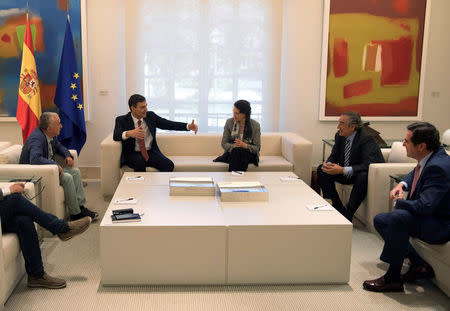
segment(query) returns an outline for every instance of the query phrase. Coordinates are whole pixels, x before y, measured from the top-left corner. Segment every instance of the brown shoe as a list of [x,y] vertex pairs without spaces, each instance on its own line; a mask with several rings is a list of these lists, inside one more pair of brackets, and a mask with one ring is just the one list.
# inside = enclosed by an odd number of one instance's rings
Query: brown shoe
[[38,277],[28,276],[28,287],[36,288],[40,288],[57,289],[66,287],[66,281],[63,279],[56,278],[51,276],[44,272],[44,274],[42,277]]
[[363,284],[363,288],[369,291],[380,292],[404,292],[403,281],[395,282],[391,282],[387,283],[384,278],[384,276],[374,280],[366,280]]
[[77,220],[68,222],[69,231],[61,233],[58,234],[58,236],[62,241],[66,241],[70,239],[76,235],[80,234],[87,230],[91,223],[91,217],[87,216]]

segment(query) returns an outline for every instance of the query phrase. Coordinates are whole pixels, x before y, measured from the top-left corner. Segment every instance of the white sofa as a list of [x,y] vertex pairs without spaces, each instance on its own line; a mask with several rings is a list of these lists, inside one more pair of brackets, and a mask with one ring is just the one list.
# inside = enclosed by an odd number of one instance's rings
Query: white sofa
[[[373,219],[377,214],[390,211],[392,204],[390,200],[389,195],[391,188],[389,175],[403,175],[408,173],[413,170],[417,163],[416,160],[406,157],[406,149],[402,146],[402,142],[395,142],[391,149],[381,149],[386,163],[381,163],[371,164],[369,168],[368,181],[368,189],[366,198],[363,203],[358,209],[355,215],[372,232],[376,233],[373,223]],[[418,239],[411,239],[411,242],[420,255],[432,266],[436,274],[434,281],[439,288],[450,297],[450,241],[442,245],[432,245],[424,242]],[[335,183],[343,202],[347,202],[351,189],[351,185],[342,185]]]
[[[158,145],[161,151],[175,163],[174,171],[228,171],[228,165],[224,163],[216,163],[212,160],[223,153],[221,145],[222,134],[217,133],[211,134],[178,133],[162,133],[157,135]],[[295,133],[261,133],[261,146],[259,166],[249,165],[248,171],[292,171],[309,185],[311,177],[312,143]],[[112,133],[101,142],[101,183],[103,196],[112,196],[124,171],[131,171],[128,166],[120,167],[121,143],[113,141]],[[151,168],[147,168],[147,171],[156,171]]]
[[[10,295],[25,273],[24,261],[20,247],[18,238],[16,234],[10,233],[2,234],[1,227],[1,221],[0,223],[0,311],[4,305],[4,304]],[[33,197],[35,193],[34,185],[29,183],[25,187],[25,192],[31,197]],[[12,183],[0,183],[0,188],[12,185]],[[32,203],[36,203],[35,198]]]
[[[59,173],[56,165],[36,165],[18,164],[22,147],[21,145],[12,145],[0,151],[0,176],[16,177],[23,177],[42,176],[41,185],[44,189],[40,196],[41,196],[41,208],[47,212],[51,213],[60,218],[66,219],[68,215],[68,209],[66,209],[64,202],[64,193],[63,189],[59,184]],[[78,167],[78,158],[75,150],[69,150],[74,158],[74,165]]]

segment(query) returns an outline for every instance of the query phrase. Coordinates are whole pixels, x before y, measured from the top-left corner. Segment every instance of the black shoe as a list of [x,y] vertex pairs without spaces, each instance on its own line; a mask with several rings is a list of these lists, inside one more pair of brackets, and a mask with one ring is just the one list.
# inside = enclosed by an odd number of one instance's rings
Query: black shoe
[[408,271],[404,274],[401,276],[403,281],[406,282],[413,282],[419,279],[433,278],[435,275],[433,268],[427,263],[425,263],[422,265],[414,267],[410,267]]
[[81,213],[84,213],[86,217],[87,216],[91,217],[92,221],[93,221],[97,220],[99,216],[97,212],[94,212],[83,206],[81,206],[80,209],[81,209]]
[[70,215],[70,219],[71,221],[75,221],[80,219],[86,216],[88,216],[84,214],[86,213],[81,212],[78,214]]

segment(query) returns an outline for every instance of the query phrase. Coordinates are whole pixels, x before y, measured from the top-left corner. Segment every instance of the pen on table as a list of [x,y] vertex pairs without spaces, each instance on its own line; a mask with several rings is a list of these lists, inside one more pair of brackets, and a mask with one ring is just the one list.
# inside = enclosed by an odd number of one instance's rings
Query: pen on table
[[249,190],[233,190],[233,192],[249,192]]
[[323,207],[327,207],[327,205],[322,205],[320,206],[315,206],[314,209],[318,209]]
[[120,202],[133,200],[135,198],[130,198],[126,199],[117,199],[116,202]]

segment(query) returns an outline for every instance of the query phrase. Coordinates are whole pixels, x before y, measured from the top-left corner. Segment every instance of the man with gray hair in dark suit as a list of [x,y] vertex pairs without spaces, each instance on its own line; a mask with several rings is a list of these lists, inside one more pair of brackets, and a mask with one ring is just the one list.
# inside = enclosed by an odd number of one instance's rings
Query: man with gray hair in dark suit
[[[327,161],[318,167],[317,172],[319,185],[322,190],[324,198],[331,199],[333,207],[335,208],[351,222],[354,214],[365,197],[367,192],[368,176],[369,165],[372,163],[383,163],[384,161],[381,151],[374,138],[363,129],[361,118],[359,114],[355,112],[345,112],[340,116],[337,128],[339,130],[335,135],[335,143]],[[344,184],[353,184],[353,186],[348,203],[344,206],[341,201],[335,187],[335,181]]]

